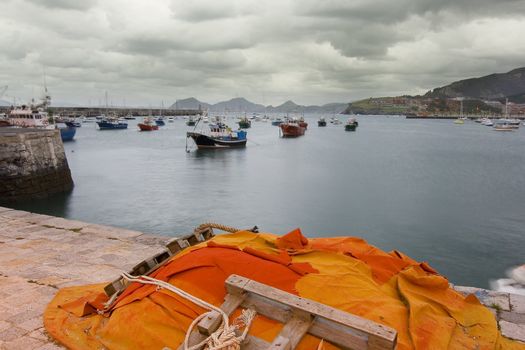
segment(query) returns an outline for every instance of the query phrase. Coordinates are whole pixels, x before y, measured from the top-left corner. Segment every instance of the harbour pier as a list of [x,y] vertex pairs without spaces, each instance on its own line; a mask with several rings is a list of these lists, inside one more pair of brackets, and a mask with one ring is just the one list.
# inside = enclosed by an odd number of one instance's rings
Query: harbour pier
[[[51,350],[63,348],[46,335],[42,319],[43,311],[59,289],[70,286],[110,282],[120,275],[121,271],[128,271],[139,262],[151,257],[166,249],[166,244],[175,237],[164,236],[144,233],[137,231],[84,222],[0,207],[0,350],[27,349]],[[473,294],[492,311],[504,336],[516,340],[525,342],[525,296],[510,294],[471,287],[453,286],[458,292],[466,295]]]
[[[82,116],[89,117],[95,117],[104,114],[112,114],[121,117],[128,115],[137,116],[147,116],[152,114],[159,114],[159,109],[153,108],[139,108],[111,107],[107,108],[105,107],[49,107],[48,109],[50,113],[67,117],[73,117],[73,118]],[[204,112],[199,109],[162,109],[162,115],[167,116],[193,116],[202,114]],[[0,107],[0,113],[7,113],[12,107]]]

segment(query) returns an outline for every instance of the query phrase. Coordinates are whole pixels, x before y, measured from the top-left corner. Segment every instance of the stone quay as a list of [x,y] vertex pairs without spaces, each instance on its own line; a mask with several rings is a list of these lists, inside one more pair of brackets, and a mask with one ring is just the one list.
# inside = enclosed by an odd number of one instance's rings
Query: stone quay
[[64,149],[59,130],[16,128],[0,128],[0,202],[9,203],[46,197],[53,194],[68,191],[73,188],[73,182]]

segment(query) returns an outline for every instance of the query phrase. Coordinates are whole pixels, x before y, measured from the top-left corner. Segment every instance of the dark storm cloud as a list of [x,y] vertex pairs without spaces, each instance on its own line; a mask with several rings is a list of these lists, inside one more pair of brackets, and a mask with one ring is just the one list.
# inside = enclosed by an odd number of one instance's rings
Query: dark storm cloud
[[395,0],[219,0],[113,0],[109,1],[27,0],[4,0],[0,16],[0,85],[9,84],[9,93],[24,96],[42,80],[42,68],[46,67],[50,88],[58,99],[82,102],[99,98],[107,90],[139,104],[194,95],[200,99],[214,101],[241,95],[259,102],[278,104],[289,98],[305,104],[352,100],[372,96],[423,92],[457,79],[505,71],[525,64],[525,40],[521,34],[525,25],[525,0]]

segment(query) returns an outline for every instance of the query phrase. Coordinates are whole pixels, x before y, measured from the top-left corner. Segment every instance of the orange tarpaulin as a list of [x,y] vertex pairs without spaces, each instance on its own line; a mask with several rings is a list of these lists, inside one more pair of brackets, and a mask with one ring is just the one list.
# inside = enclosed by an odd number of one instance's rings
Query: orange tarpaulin
[[[501,336],[494,315],[473,296],[464,297],[450,288],[447,280],[426,264],[417,262],[396,251],[387,253],[356,237],[307,239],[297,229],[282,237],[266,233],[257,234],[246,231],[216,236],[210,241],[188,248],[152,274],[154,278],[168,282],[199,298],[218,306],[222,303],[226,293],[224,282],[229,275],[236,274],[303,297],[308,298],[394,328],[398,333],[398,349],[525,349],[523,345],[511,341]],[[119,298],[109,313],[100,315],[95,312],[107,298],[103,293],[103,285],[62,288],[48,307],[44,315],[45,326],[49,333],[63,344],[72,349],[160,349],[167,347],[176,350],[183,340],[190,323],[205,310],[165,289],[159,289],[155,286],[132,283]],[[251,334],[271,342],[283,325],[257,315],[250,330]],[[317,349],[321,340],[308,335],[299,344],[298,349]],[[328,350],[336,348],[325,341],[320,348]]]

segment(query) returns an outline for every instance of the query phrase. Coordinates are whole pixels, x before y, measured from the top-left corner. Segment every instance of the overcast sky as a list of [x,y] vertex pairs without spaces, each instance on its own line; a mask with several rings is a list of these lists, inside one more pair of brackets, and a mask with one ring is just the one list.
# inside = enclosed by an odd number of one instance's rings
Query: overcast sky
[[259,103],[277,105],[289,99],[301,104],[321,104],[331,102],[346,102],[372,96],[417,94],[459,79],[506,71],[525,65],[525,0],[211,0],[0,0],[0,86],[9,85],[8,95],[26,99],[40,95],[45,67],[48,87],[54,100],[86,105],[103,102],[106,89],[113,104],[142,105],[169,105],[177,99],[193,96],[208,103],[242,96]]

